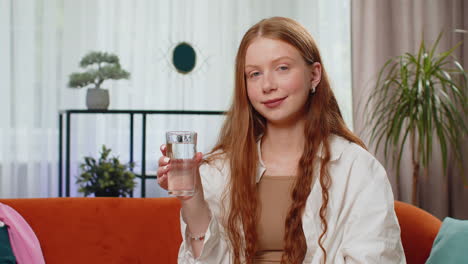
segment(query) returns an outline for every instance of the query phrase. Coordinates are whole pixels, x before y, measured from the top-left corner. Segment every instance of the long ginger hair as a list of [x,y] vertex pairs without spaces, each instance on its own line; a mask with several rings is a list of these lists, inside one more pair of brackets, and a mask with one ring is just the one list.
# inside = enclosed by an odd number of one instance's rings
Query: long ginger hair
[[[256,175],[259,161],[256,141],[265,131],[267,120],[254,109],[249,100],[247,94],[246,80],[244,72],[246,52],[250,44],[256,37],[264,37],[283,41],[295,47],[308,65],[318,62],[323,65],[319,51],[312,37],[305,28],[295,21],[291,19],[280,17],[274,17],[260,21],[248,30],[241,41],[236,58],[235,79],[235,87],[233,101],[228,112],[217,143],[211,153],[220,153],[229,161],[230,169],[230,178],[223,201],[228,200],[228,210],[225,210],[225,226],[228,238],[231,244],[233,263],[238,264],[242,261],[248,264],[252,263],[255,256],[257,237],[256,227],[258,199],[257,194]],[[299,170],[291,193],[292,203],[286,218],[284,242],[285,246],[281,263],[302,263],[307,250],[306,241],[302,227],[302,217],[307,199],[311,191],[314,174],[314,164],[318,149],[322,144],[322,159],[315,164],[319,164],[319,182],[322,192],[322,203],[319,213],[321,221],[322,232],[317,241],[324,254],[325,263],[327,256],[323,241],[328,228],[326,219],[329,196],[328,191],[332,183],[328,170],[328,166],[331,156],[328,138],[332,133],[364,147],[363,142],[346,127],[324,68],[322,67],[321,81],[316,88],[316,92],[310,95],[305,105],[305,128],[304,132],[305,142],[303,153],[298,165]],[[210,159],[216,159],[217,155],[212,155]]]

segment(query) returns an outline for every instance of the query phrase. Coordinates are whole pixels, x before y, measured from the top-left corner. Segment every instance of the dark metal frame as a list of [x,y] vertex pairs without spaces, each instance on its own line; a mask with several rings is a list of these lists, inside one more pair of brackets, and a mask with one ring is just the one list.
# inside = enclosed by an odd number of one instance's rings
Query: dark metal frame
[[63,116],[65,115],[66,128],[65,147],[65,196],[70,197],[70,150],[71,152],[70,136],[71,118],[72,114],[129,114],[130,118],[130,162],[134,163],[134,154],[133,150],[134,142],[134,115],[142,115],[142,156],[141,175],[137,176],[142,179],[141,188],[141,197],[146,197],[146,179],[156,178],[156,176],[152,176],[146,175],[146,128],[146,116],[156,114],[165,115],[169,114],[186,115],[223,115],[226,113],[222,111],[196,111],[174,110],[86,110],[71,109],[59,111],[59,171],[58,175],[59,179],[59,188],[58,193],[61,198],[63,195]]

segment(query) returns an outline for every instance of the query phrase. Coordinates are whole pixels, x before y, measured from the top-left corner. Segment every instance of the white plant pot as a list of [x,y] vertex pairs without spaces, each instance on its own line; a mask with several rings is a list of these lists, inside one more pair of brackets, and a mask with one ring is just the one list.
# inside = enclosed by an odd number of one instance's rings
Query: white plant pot
[[109,94],[108,90],[99,88],[98,89],[94,88],[90,88],[87,90],[86,99],[86,104],[88,109],[91,110],[107,110],[107,109],[109,105]]

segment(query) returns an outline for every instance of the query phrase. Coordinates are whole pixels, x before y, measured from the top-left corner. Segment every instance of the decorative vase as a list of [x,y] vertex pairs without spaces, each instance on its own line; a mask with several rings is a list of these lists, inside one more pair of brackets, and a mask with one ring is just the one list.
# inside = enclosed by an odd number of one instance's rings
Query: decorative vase
[[86,99],[86,104],[88,109],[91,110],[107,110],[107,109],[109,105],[109,94],[108,90],[99,88],[90,88],[87,90]]
[[120,195],[118,190],[99,190],[95,192],[95,197],[119,197]]

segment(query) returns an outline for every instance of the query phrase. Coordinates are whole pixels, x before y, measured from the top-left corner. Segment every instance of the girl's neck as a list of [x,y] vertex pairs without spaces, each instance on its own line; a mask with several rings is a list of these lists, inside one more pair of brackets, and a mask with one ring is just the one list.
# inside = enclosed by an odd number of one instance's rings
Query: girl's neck
[[302,155],[304,144],[305,137],[304,136],[304,130],[305,122],[300,121],[291,126],[277,126],[271,123],[267,123],[266,131],[262,140],[262,149],[270,153],[279,154],[290,155],[295,156]]

